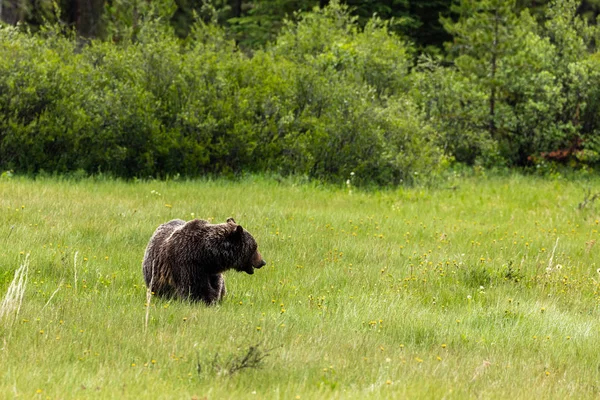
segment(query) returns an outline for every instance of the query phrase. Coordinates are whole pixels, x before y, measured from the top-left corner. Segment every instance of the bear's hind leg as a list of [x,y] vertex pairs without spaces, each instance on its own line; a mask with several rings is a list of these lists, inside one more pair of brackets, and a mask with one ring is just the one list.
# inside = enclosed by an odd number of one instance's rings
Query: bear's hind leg
[[227,291],[226,292],[225,282],[223,274],[218,274],[216,275],[212,275],[210,278],[212,288],[218,293],[218,301],[221,301],[224,296],[226,295]]

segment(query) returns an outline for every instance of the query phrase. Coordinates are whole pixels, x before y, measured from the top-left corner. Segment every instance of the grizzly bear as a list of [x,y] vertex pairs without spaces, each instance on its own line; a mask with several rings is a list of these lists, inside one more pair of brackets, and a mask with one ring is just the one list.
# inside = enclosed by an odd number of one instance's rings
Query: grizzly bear
[[230,217],[225,224],[211,224],[205,220],[195,219],[187,222],[177,219],[161,225],[156,230],[150,240],[146,249],[142,267],[146,285],[154,294],[166,297],[177,297],[212,304],[222,299],[226,292],[224,280],[222,273],[230,269],[253,274],[255,268],[262,268],[266,263],[257,249],[257,244],[253,236]]

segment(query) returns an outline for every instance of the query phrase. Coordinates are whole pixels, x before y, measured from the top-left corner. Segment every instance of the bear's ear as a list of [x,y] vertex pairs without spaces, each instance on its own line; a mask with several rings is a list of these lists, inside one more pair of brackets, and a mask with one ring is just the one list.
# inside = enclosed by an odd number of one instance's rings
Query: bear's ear
[[231,217],[229,218],[228,218],[226,222],[228,223],[232,223],[234,224],[237,222]]
[[233,231],[231,233],[230,237],[233,239],[241,239],[243,231],[243,227],[241,225],[237,225]]

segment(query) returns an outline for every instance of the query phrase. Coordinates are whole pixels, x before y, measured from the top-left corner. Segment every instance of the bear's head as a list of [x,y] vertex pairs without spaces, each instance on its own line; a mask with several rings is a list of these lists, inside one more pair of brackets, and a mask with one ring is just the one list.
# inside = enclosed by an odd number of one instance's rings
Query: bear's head
[[234,244],[239,251],[239,257],[234,265],[234,269],[241,272],[245,272],[249,274],[253,274],[255,269],[261,269],[266,263],[259,252],[257,243],[253,237],[248,231],[244,230],[242,226],[237,224],[233,218],[228,218],[227,223],[231,229],[229,238]]

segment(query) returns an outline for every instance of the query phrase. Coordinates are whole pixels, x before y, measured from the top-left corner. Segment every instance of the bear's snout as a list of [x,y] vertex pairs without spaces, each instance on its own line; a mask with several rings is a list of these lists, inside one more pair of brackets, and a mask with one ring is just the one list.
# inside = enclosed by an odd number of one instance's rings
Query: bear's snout
[[256,252],[254,258],[244,271],[249,274],[253,274],[254,273],[254,269],[259,269],[263,267],[266,263],[262,258],[258,252]]
[[266,263],[262,257],[262,255],[257,251],[255,251],[251,260],[251,262],[252,268],[259,269],[263,267]]

